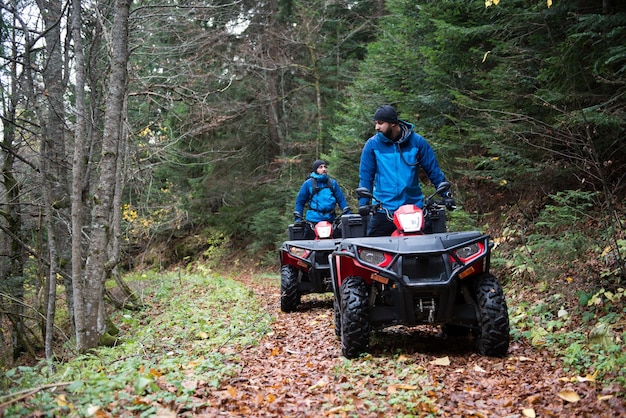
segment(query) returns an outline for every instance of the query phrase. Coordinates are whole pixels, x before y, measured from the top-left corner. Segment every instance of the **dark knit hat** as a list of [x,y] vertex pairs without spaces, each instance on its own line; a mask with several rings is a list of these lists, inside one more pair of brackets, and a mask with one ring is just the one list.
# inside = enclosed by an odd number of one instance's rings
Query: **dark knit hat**
[[394,107],[390,105],[381,105],[376,111],[373,118],[374,121],[378,121],[394,123],[398,123],[398,118],[397,113]]
[[319,166],[324,165],[328,165],[322,160],[316,160],[312,165],[313,172],[316,172],[319,167]]

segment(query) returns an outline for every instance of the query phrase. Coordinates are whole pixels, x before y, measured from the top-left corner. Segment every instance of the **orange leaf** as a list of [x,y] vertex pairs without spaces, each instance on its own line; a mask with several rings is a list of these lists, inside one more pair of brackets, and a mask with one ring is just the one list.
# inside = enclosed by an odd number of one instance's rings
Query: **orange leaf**
[[229,385],[226,388],[226,390],[231,397],[235,398],[237,396],[237,392],[236,388],[233,387]]

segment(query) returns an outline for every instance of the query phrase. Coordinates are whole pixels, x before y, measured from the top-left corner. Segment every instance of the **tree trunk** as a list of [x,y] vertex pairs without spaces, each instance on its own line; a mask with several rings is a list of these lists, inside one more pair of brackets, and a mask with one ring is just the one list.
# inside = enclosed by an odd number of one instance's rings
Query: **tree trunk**
[[[2,283],[2,289],[8,289],[11,299],[6,301],[8,307],[4,308],[5,301],[2,296],[0,307],[7,314],[12,326],[12,346],[13,358],[17,357],[26,349],[23,319],[24,305],[24,252],[19,239],[22,228],[20,193],[20,185],[14,176],[17,151],[14,144],[18,143],[15,134],[18,86],[16,60],[11,60],[10,79],[10,88],[6,90],[11,93],[8,97],[6,112],[2,116],[2,140],[0,144],[1,176],[0,180],[4,190],[1,194],[5,196],[6,201],[1,202],[7,207],[0,206],[0,213],[9,233],[4,235],[2,250],[2,258],[8,258],[7,263],[0,259],[0,281],[7,283],[5,287]],[[17,51],[13,42],[12,55],[16,57]]]
[[77,340],[84,335],[85,325],[85,312],[83,296],[84,292],[82,276],[83,266],[83,253],[82,234],[84,205],[83,198],[83,184],[86,168],[84,147],[87,132],[86,128],[85,81],[85,64],[81,34],[82,22],[82,7],[81,0],[73,0],[72,32],[75,48],[75,71],[76,123],[74,135],[74,149],[72,167],[72,201],[71,220],[72,240],[71,244],[72,252],[72,283],[74,299],[74,330]]
[[112,58],[105,111],[102,150],[100,165],[100,172],[93,201],[93,215],[91,223],[91,242],[87,257],[84,277],[84,293],[82,297],[84,304],[84,329],[79,336],[77,331],[77,348],[82,352],[99,345],[99,336],[104,334],[104,323],[100,321],[104,302],[104,285],[107,270],[112,267],[107,265],[107,251],[112,232],[111,216],[118,172],[117,168],[121,130],[123,119],[123,106],[126,90],[128,51],[128,22],[131,0],[116,0],[115,4],[113,26],[111,30],[111,54]]
[[[38,5],[45,24],[45,56],[46,60],[42,73],[46,91],[45,96],[46,109],[42,126],[41,168],[43,183],[44,208],[46,215],[46,224],[50,265],[46,287],[48,289],[46,331],[46,354],[49,359],[52,354],[51,347],[56,301],[56,278],[62,268],[68,271],[70,260],[70,250],[67,229],[70,202],[68,190],[68,177],[65,147],[65,120],[64,99],[66,84],[64,76],[63,45],[61,41],[61,21],[63,10],[61,2],[57,0],[39,0]],[[69,274],[64,274],[69,317],[73,318],[71,281]]]

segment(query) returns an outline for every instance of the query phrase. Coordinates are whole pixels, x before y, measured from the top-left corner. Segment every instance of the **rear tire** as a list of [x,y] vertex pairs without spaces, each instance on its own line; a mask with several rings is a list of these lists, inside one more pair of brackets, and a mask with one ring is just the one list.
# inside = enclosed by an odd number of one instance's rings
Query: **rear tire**
[[506,355],[509,347],[510,333],[508,310],[503,291],[496,277],[490,274],[483,274],[474,279],[473,287],[480,314],[478,325],[478,329],[476,337],[477,351],[482,355],[498,357],[502,357]]
[[293,265],[283,265],[281,268],[281,293],[280,298],[282,311],[288,313],[295,311],[301,300],[301,296],[298,291],[299,287],[299,281],[298,272]]
[[371,331],[371,326],[369,322],[368,303],[369,290],[365,282],[360,277],[352,276],[346,279],[342,284],[340,289],[341,327],[341,332],[342,354],[347,358],[354,358],[367,351],[369,347],[369,339]]

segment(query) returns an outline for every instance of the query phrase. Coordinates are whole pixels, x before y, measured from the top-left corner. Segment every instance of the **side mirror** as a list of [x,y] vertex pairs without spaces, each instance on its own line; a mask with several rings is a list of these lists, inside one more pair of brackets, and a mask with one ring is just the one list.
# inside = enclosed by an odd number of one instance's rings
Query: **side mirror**
[[365,198],[372,199],[373,195],[372,194],[367,188],[363,187],[360,187],[356,189],[357,196],[361,198]]

